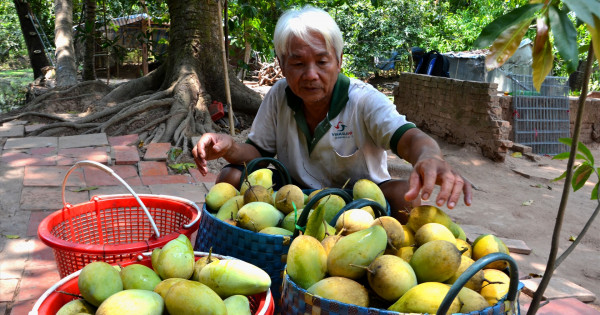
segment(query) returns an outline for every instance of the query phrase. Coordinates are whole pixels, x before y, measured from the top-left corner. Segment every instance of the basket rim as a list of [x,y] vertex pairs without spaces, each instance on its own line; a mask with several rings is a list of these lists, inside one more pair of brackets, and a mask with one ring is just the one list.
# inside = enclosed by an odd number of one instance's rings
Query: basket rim
[[189,204],[182,198],[167,198],[170,196],[160,195],[140,195],[141,198],[147,201],[158,201],[175,203],[187,207],[193,215],[190,220],[194,224],[188,228],[182,225],[179,229],[168,234],[164,234],[157,238],[154,236],[145,241],[141,241],[124,244],[113,245],[109,244],[99,245],[76,243],[59,238],[51,234],[51,230],[57,225],[57,220],[61,223],[65,221],[60,219],[64,214],[66,210],[87,205],[99,201],[114,201],[120,199],[125,199],[129,201],[135,200],[133,196],[121,195],[108,195],[104,196],[94,196],[88,201],[57,210],[50,214],[42,220],[38,226],[37,236],[45,244],[55,250],[98,255],[126,254],[134,252],[137,253],[143,252],[167,242],[180,234],[185,234],[189,238],[198,227],[201,216],[197,209]]
[[[237,232],[240,233],[251,235],[257,235],[261,237],[270,237],[280,239],[283,241],[287,238],[293,238],[292,236],[284,235],[267,234],[265,233],[256,232],[238,227],[227,223],[217,218],[210,212],[206,206],[206,204],[204,204],[202,210],[203,210],[203,214],[205,213],[214,221],[219,222],[217,223],[228,228],[231,228]],[[201,225],[202,223],[205,220],[201,220]]]

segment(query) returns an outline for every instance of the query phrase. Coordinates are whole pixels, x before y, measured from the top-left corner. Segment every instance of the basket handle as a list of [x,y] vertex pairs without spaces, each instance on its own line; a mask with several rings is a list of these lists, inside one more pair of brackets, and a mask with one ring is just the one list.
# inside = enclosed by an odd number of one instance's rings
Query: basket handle
[[[312,197],[308,203],[304,207],[304,209],[297,220],[296,225],[301,227],[305,227],[307,223],[309,213],[311,208],[322,198],[332,194],[337,195],[343,198],[346,203],[352,201],[352,197],[348,193],[342,189],[336,188],[328,188],[320,191]],[[293,237],[299,236],[299,231],[297,227],[294,232]]]
[[275,166],[275,167],[279,172],[279,174],[284,184],[292,184],[291,178],[287,169],[280,161],[274,158],[268,157],[261,157],[252,160],[247,164],[246,169],[241,176],[240,181],[239,187],[241,187],[247,175],[254,171],[260,163],[267,162]]
[[500,260],[506,260],[509,264],[509,278],[510,276],[509,290],[507,294],[507,301],[515,302],[518,290],[519,279],[518,278],[518,268],[514,259],[506,253],[495,252],[487,255],[477,260],[458,277],[443,300],[436,314],[441,315],[446,314],[452,303],[460,291],[470,278],[490,263]]
[[96,167],[116,178],[133,196],[137,201],[144,211],[154,231],[157,238],[160,238],[160,233],[151,215],[148,210],[139,197],[127,183],[110,168],[100,163],[94,161],[88,160],[83,160],[75,163],[67,172],[64,177],[62,185],[62,200],[64,208],[69,208],[72,206],[66,202],[65,195],[65,189],[68,177],[75,169],[81,166],[87,165]]
[[362,208],[363,207],[370,206],[374,209],[375,218],[388,215],[387,213],[379,203],[372,200],[362,198],[354,200],[348,203],[341,209],[338,212],[332,219],[329,223],[330,225],[334,226],[340,216],[346,211],[350,209]]

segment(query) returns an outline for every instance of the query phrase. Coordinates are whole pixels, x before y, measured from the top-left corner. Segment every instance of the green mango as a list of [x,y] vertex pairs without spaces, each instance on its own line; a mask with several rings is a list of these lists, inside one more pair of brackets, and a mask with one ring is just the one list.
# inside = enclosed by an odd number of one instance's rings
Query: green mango
[[449,229],[453,234],[455,238],[460,239],[466,241],[466,235],[463,229],[457,223],[453,222],[451,222],[449,228],[448,226]]
[[410,264],[415,272],[419,283],[428,282],[444,282],[453,276],[458,269],[461,263],[461,253],[453,243],[443,240],[433,240],[422,245],[416,249],[410,261]]
[[286,271],[292,280],[299,286],[304,289],[308,288],[325,277],[327,270],[327,255],[325,250],[320,241],[313,237],[308,235],[298,235],[292,242],[288,251]]
[[[151,256],[151,265],[154,271],[157,272],[155,266],[158,266],[158,258],[160,255],[161,248],[156,248],[154,249],[153,250]],[[120,270],[119,271],[120,273]]]
[[166,308],[169,314],[186,315],[198,314],[209,315],[227,315],[227,309],[221,297],[206,285],[197,281],[187,280],[183,280],[173,284],[168,291],[164,299]]
[[353,233],[342,238],[332,247],[327,260],[327,271],[332,276],[337,276],[346,277],[352,279],[358,279],[365,275],[366,269],[359,266],[368,266],[373,260],[384,252],[387,245],[387,237],[385,229],[379,225],[374,225],[366,229]]
[[249,174],[242,184],[240,188],[240,194],[244,194],[247,189],[251,186],[257,185],[261,185],[269,190],[269,194],[273,193],[272,185],[273,187],[273,182],[272,178],[273,174],[272,170],[267,168],[263,168],[255,171]]
[[221,206],[228,200],[235,196],[240,194],[238,190],[232,185],[225,182],[221,182],[216,184],[210,189],[205,198],[205,202],[210,212],[214,212],[218,211]]
[[417,285],[417,278],[411,266],[400,257],[393,255],[382,255],[374,260],[369,266],[367,277],[369,285],[377,295],[390,302],[395,302],[410,289]]
[[195,260],[192,244],[185,234],[180,234],[177,238],[173,239],[163,246],[156,259],[156,265],[152,265],[161,279],[174,278],[179,278],[188,279],[192,276]]
[[162,315],[164,310],[164,302],[161,296],[155,292],[146,290],[136,289],[131,289],[118,292],[106,299],[99,307],[95,315],[111,315],[134,314]]
[[293,211],[287,214],[282,221],[280,225],[280,227],[281,227],[289,231],[293,232],[295,231],[295,227],[296,221],[300,216],[303,210],[301,207],[296,213]]
[[108,263],[100,261],[97,261],[87,264],[81,271],[78,278],[78,286],[80,291],[80,295],[89,303],[97,307],[105,300],[112,295],[123,290],[123,284],[119,272]]
[[215,217],[223,221],[237,218],[237,213],[244,204],[244,200],[243,202],[244,197],[243,195],[239,195],[231,198],[224,203],[219,209]]
[[55,315],[66,315],[87,314],[95,314],[96,307],[87,302],[83,299],[77,299],[69,302],[63,305],[58,311]]
[[323,205],[324,209],[324,220],[329,223],[346,204],[343,198],[339,195],[331,194],[320,199],[317,206]]
[[[392,305],[387,309],[389,310],[402,313],[421,313],[436,314],[438,309],[449,290],[449,286],[438,282],[424,282],[410,289]],[[448,310],[448,314],[458,313],[461,307],[459,299],[455,298]]]
[[278,226],[283,219],[284,215],[271,204],[263,202],[253,202],[246,204],[238,210],[237,216],[238,226],[245,229],[257,232],[267,227],[271,227]]
[[470,313],[474,311],[479,311],[484,309],[490,306],[487,300],[480,294],[478,292],[464,286],[459,292],[457,296],[462,305],[460,312],[464,314]]
[[249,300],[246,296],[242,295],[234,295],[225,299],[224,302],[226,306],[228,314],[245,315],[251,315],[252,313],[250,308],[250,304]]
[[369,307],[369,295],[367,289],[359,283],[351,279],[333,276],[325,278],[314,284],[306,290],[307,292],[320,297],[341,302],[344,303],[356,305],[363,307]]
[[273,235],[277,235],[292,236],[293,234],[293,232],[283,228],[277,227],[267,227],[263,229],[258,232],[261,233]]
[[164,280],[163,280],[158,284],[155,287],[153,291],[157,293],[164,299],[169,289],[176,283],[180,281],[186,280],[187,279],[177,278],[169,278]]
[[219,260],[206,265],[200,272],[199,281],[213,290],[222,298],[226,298],[233,295],[251,295],[261,293],[267,291],[271,285],[271,280],[268,274],[258,267],[254,265],[241,260]]
[[150,268],[144,265],[140,264],[133,264],[123,267],[120,274],[124,289],[141,289],[146,290],[153,291],[156,285],[161,282],[160,277]]
[[439,208],[435,206],[429,205],[422,205],[413,208],[410,213],[406,226],[407,226],[414,232],[418,231],[421,226],[427,223],[438,223],[443,225],[447,228],[451,228],[452,220],[444,211]]
[[[446,280],[445,283],[449,284],[453,284],[464,271],[474,263],[474,260],[464,255],[461,255],[461,262],[459,267],[453,276]],[[483,270],[479,270],[465,283],[464,287],[477,291],[480,291],[484,280]]]
[[378,203],[385,209],[387,208],[387,203],[384,195],[380,188],[377,184],[372,181],[368,179],[360,179],[354,184],[353,189],[353,198],[354,200],[358,199],[365,198],[371,199]]
[[210,251],[209,250],[209,255],[202,257],[197,260],[196,261],[194,265],[194,271],[191,279],[195,281],[199,281],[200,271],[207,265],[214,261],[218,261],[219,259],[212,256],[212,247]]

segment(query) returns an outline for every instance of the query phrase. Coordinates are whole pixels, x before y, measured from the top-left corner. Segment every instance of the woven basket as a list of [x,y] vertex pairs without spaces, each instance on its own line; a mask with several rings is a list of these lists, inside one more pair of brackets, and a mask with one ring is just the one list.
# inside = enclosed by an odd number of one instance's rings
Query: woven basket
[[[285,274],[282,288],[280,308],[280,314],[287,315],[314,314],[343,315],[393,315],[404,314],[383,309],[364,307],[343,303],[313,295],[298,286]],[[488,315],[511,314],[520,314],[520,310],[518,302],[518,295],[523,286],[518,280],[518,271],[516,263],[513,258],[508,255],[501,253],[492,253],[478,260],[466,270],[455,282],[442,302],[437,314],[446,314],[452,302],[462,288],[471,277],[489,263],[499,260],[505,260],[509,262],[509,270],[510,282],[508,294],[496,304],[482,310],[468,313],[468,315]]]

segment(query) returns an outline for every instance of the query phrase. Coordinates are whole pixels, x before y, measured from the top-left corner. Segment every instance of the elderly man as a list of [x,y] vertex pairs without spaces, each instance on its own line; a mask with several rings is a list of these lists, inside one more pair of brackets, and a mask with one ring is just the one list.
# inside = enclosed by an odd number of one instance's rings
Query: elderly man
[[[436,198],[436,205],[454,208],[463,193],[465,205],[471,205],[471,186],[445,162],[437,143],[396,111],[394,104],[383,94],[364,82],[341,75],[343,40],[339,28],[335,22],[325,11],[311,7],[305,7],[299,10],[290,10],[283,14],[277,23],[274,35],[275,50],[285,78],[277,82],[265,97],[258,111],[246,143],[236,143],[230,135],[207,133],[202,136],[192,152],[201,173],[207,174],[207,161],[222,157],[231,164],[225,167],[218,176],[217,182],[226,181],[238,187],[244,163],[262,156],[274,156],[285,165],[295,183],[304,188],[340,187],[349,179],[351,184],[362,178],[369,179],[379,185],[394,212],[410,209],[420,203],[419,194],[422,200],[429,200],[436,184],[441,186]],[[390,149],[413,165],[413,170],[408,180],[392,180],[388,172],[386,150]]]

